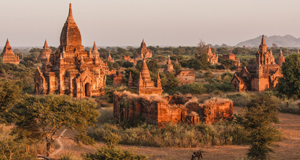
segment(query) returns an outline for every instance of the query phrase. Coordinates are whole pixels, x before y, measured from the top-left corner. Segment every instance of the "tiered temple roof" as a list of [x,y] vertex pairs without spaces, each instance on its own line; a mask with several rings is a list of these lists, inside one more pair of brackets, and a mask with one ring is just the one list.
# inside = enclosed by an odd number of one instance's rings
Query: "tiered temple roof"
[[12,47],[11,47],[8,39],[7,39],[5,47],[4,47],[2,55],[1,54],[3,61],[3,63],[6,63],[19,64],[20,61],[18,56],[15,56],[14,51],[13,53]]

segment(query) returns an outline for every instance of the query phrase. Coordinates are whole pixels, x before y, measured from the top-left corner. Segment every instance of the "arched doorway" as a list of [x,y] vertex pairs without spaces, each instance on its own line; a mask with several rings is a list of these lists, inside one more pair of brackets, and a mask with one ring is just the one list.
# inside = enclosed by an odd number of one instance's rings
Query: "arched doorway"
[[85,86],[85,95],[86,97],[90,97],[91,96],[91,92],[90,83],[86,83]]
[[36,83],[35,94],[39,94],[39,83]]

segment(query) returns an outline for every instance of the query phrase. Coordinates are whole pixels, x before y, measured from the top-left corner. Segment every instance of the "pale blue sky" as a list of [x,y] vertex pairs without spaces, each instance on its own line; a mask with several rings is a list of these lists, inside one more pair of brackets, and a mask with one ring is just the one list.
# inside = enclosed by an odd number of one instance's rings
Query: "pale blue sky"
[[67,17],[69,4],[71,1],[73,8],[73,15],[82,35],[83,45],[87,46],[91,46],[94,40],[100,46],[138,46],[144,37],[147,45],[194,46],[202,39],[207,43],[214,44],[223,44],[236,45],[238,42],[257,37],[262,34],[269,35],[284,35],[289,34],[299,38],[300,36],[300,0],[68,0],[0,0],[0,46],[4,46],[7,36],[13,46],[42,46],[46,37],[49,45],[55,46],[59,45],[60,32]]

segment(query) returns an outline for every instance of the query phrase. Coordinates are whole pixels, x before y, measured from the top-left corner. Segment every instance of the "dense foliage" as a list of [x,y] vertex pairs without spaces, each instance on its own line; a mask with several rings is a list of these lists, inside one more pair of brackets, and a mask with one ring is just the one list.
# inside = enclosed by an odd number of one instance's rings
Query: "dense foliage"
[[277,90],[283,95],[287,95],[289,97],[300,97],[300,53],[296,53],[298,54],[292,54],[288,56],[282,66],[282,73],[284,77],[279,79],[279,82],[277,86]]
[[77,142],[81,141],[85,144],[92,144],[93,140],[86,136],[86,128],[89,126],[93,126],[96,119],[99,114],[96,110],[96,107],[94,103],[88,100],[71,99],[73,97],[65,96],[53,95],[49,95],[45,97],[40,97],[28,95],[24,95],[24,97],[5,115],[7,123],[15,123],[16,127],[13,128],[13,132],[16,136],[17,139],[21,139],[25,138],[32,142],[38,141],[44,139],[46,140],[47,152],[47,156],[49,156],[50,152],[51,145],[55,139],[54,137],[59,130],[64,127],[74,130],[76,134],[76,138],[73,139]]

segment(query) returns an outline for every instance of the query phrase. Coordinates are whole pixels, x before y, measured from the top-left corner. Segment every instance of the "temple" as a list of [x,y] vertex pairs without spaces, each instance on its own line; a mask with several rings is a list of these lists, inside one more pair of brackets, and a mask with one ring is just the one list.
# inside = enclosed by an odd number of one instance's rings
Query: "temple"
[[[279,66],[283,66],[282,65],[285,61],[285,56],[284,58],[281,48],[280,50],[280,54],[277,58],[277,63]],[[299,53],[299,52],[298,51],[298,53]]]
[[35,82],[35,94],[59,94],[61,95],[66,94],[75,97],[80,98],[103,95],[106,84],[106,77],[105,73],[108,72],[108,68],[106,64],[101,60],[95,42],[94,44],[93,51],[86,52],[82,44],[81,35],[76,23],[73,17],[71,4],[70,3],[69,14],[65,23],[62,29],[60,40],[60,45],[55,53],[50,55],[43,63],[42,69],[38,68],[37,69],[34,80]]
[[149,49],[148,49],[144,40],[144,38],[141,44],[140,51],[140,58],[143,58],[141,59],[146,58],[151,58],[152,56],[152,51]]
[[47,43],[47,41],[46,39],[43,47],[43,48],[40,53],[39,57],[38,58],[39,60],[44,59],[46,59],[48,57],[49,59],[51,52],[52,54],[52,51],[49,47]]
[[259,47],[259,50],[256,55],[256,63],[254,64],[247,65],[246,67],[238,69],[237,70],[232,79],[231,84],[235,87],[237,91],[241,92],[242,91],[257,91],[261,92],[266,90],[267,89],[271,88],[271,89],[276,87],[279,78],[282,77],[281,71],[281,67],[275,63],[275,59],[272,53],[267,51],[267,45],[266,45],[264,36],[263,34],[261,43]]
[[138,82],[134,83],[130,72],[130,76],[128,82],[128,87],[134,89],[138,90],[138,94],[142,94],[147,95],[154,94],[161,95],[163,91],[162,89],[161,80],[159,74],[158,74],[156,86],[155,87],[155,82],[151,80],[150,73],[146,63],[146,59],[144,57],[143,61],[142,68],[141,68],[139,77]]
[[190,84],[195,83],[195,77],[196,73],[194,69],[190,69],[186,68],[187,69],[181,69],[176,75],[177,80],[178,78],[179,83],[178,85],[180,86],[184,84]]
[[109,55],[107,59],[107,60],[113,63],[114,63],[114,58],[111,57],[111,53],[109,51]]
[[237,68],[240,64],[239,58],[238,60],[235,55],[236,54],[231,53],[230,54],[226,54],[222,56],[223,60],[228,59],[232,60],[236,62],[236,63]]
[[3,50],[3,52],[1,56],[3,60],[3,63],[6,63],[19,64],[20,61],[18,56],[15,56],[14,51],[13,53],[12,47],[11,47],[8,39],[7,38],[6,44]]
[[212,52],[210,45],[208,45],[208,54],[207,52],[208,57],[208,61],[213,65],[218,63],[218,55],[213,53]]
[[129,56],[124,56],[124,60],[127,61],[128,61],[134,64],[135,66],[137,64],[137,60],[135,59],[133,59]]
[[122,85],[123,83],[123,75],[118,71],[116,71],[116,73],[112,75],[113,83],[113,85]]
[[166,66],[164,70],[165,73],[173,73],[174,71],[173,65],[170,59],[170,57],[169,55]]

